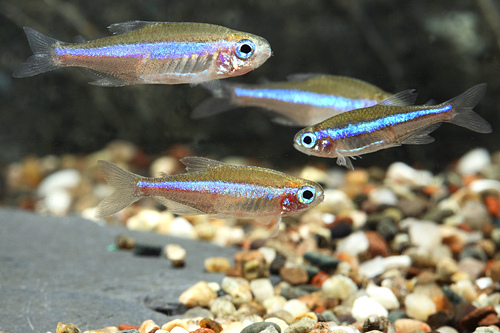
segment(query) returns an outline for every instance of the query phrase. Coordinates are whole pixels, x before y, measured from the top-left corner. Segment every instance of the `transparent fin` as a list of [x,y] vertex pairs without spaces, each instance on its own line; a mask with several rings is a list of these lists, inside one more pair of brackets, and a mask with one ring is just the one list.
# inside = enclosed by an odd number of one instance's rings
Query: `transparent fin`
[[79,69],[90,78],[95,81],[93,81],[89,82],[89,84],[98,86],[109,87],[119,87],[127,85],[124,81],[103,73],[87,68],[80,67],[77,69]]
[[428,100],[425,104],[424,102],[423,106],[430,106],[435,105],[438,103],[433,99]]
[[454,119],[449,122],[459,126],[464,127],[476,132],[483,133],[488,133],[492,132],[491,125],[479,115],[472,110],[479,102],[485,94],[487,86],[486,82],[475,86],[469,89],[460,95],[442,104],[451,104],[455,115]]
[[113,35],[117,35],[135,31],[144,27],[145,26],[153,24],[159,22],[147,21],[130,21],[126,22],[116,23],[109,26],[108,29]]
[[76,43],[85,43],[89,41],[85,38],[85,37],[81,35],[78,35],[74,37],[75,44]]
[[269,238],[273,238],[277,236],[279,232],[279,226],[283,216],[279,215],[276,218],[276,224],[273,231],[269,237]]
[[312,73],[297,73],[295,74],[291,74],[286,77],[287,80],[290,81],[303,81],[317,77],[322,76],[323,76],[322,74]]
[[163,197],[157,196],[153,198],[162,204],[165,205],[170,212],[180,215],[199,215],[206,214],[206,212],[204,212],[198,209],[170,200]]
[[55,63],[53,59],[53,45],[60,42],[56,39],[44,35],[36,30],[27,27],[23,27],[28,39],[29,44],[33,53],[22,65],[13,72],[13,77],[18,78],[30,77],[59,68]]
[[441,123],[437,123],[429,126],[417,132],[403,141],[402,140],[402,144],[408,144],[415,145],[426,144],[434,142],[435,140],[434,138],[428,135],[430,133],[434,131],[438,128],[440,127]]
[[350,159],[337,152],[337,164],[340,166],[344,166],[349,169],[351,170],[355,170],[354,169],[353,165]]
[[141,198],[141,197],[135,195],[135,181],[141,177],[128,171],[127,171],[108,161],[98,160],[98,167],[100,172],[105,179],[115,190],[111,195],[99,203],[94,213],[95,218],[102,218],[113,214],[133,203]]
[[414,104],[418,94],[414,93],[415,89],[411,89],[403,91],[402,91],[387,98],[379,103],[379,105],[398,106],[407,106],[412,105]]
[[238,107],[231,102],[232,91],[234,90],[234,86],[230,84],[224,83],[219,80],[212,80],[212,81],[201,83],[202,86],[208,90],[209,90],[213,97],[206,100],[196,107],[191,114],[191,119],[199,119],[209,117],[221,113],[225,112]]
[[221,166],[226,164],[222,162],[202,157],[189,156],[181,159],[180,161],[186,166],[186,170],[188,173],[201,172],[205,172],[213,168]]
[[292,120],[291,119],[279,116],[276,117],[272,119],[272,121],[277,124],[279,124],[285,126],[293,126],[298,127],[303,125],[298,124]]

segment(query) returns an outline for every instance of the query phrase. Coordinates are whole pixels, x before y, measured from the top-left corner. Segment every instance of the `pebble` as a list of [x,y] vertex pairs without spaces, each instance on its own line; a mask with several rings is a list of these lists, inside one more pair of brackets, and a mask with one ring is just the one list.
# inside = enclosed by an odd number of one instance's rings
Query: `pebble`
[[432,299],[425,295],[412,293],[407,295],[404,301],[404,303],[408,316],[415,319],[426,321],[428,317],[432,314],[436,313],[436,306],[432,300]]
[[432,222],[413,221],[409,228],[409,232],[411,243],[416,246],[421,247],[425,249],[431,249],[440,245],[441,243],[441,235],[440,231],[439,226]]
[[199,306],[196,306],[186,311],[186,312],[184,315],[185,318],[194,318],[198,317],[214,319],[213,315],[209,310]]
[[131,230],[144,231],[153,231],[160,222],[162,216],[158,211],[149,209],[143,209],[137,214],[131,217],[127,221],[127,228]]
[[210,306],[210,310],[211,312],[215,317],[216,318],[220,318],[233,315],[236,311],[236,309],[235,305],[231,302],[230,297],[229,299],[225,296],[221,297],[219,297],[212,301]]
[[266,278],[261,278],[263,279],[255,279],[251,281],[250,282],[250,289],[254,296],[256,301],[262,304],[265,300],[274,295],[274,289],[270,280]]
[[136,243],[135,239],[127,235],[120,233],[115,238],[115,243],[119,249],[132,249],[135,247]]
[[491,164],[491,160],[490,155],[487,149],[483,148],[477,148],[470,151],[464,155],[458,160],[457,167],[457,172],[462,175],[473,174],[477,174],[487,166]]
[[275,317],[270,317],[272,318],[268,318],[263,322],[271,322],[278,325],[280,327],[281,331],[282,332],[286,331],[285,330],[289,325],[283,320],[279,318]]
[[336,275],[331,277],[324,282],[321,287],[322,289],[329,297],[344,300],[348,298],[351,295],[357,292],[358,288],[356,284],[349,277],[342,275]]
[[355,321],[361,322],[365,321],[370,315],[374,315],[382,317],[388,317],[388,311],[379,303],[374,299],[370,297],[366,296],[361,296],[354,301],[351,312],[352,316],[357,320]]
[[434,180],[431,172],[423,170],[417,170],[411,167],[404,163],[400,162],[396,162],[391,164],[387,170],[385,180],[385,184],[397,184],[399,185],[404,184],[412,186],[416,186],[420,187],[430,185],[432,184]]
[[141,256],[155,256],[159,257],[162,252],[162,248],[163,247],[150,244],[146,244],[136,243],[133,250],[134,255]]
[[42,202],[43,204],[43,208],[45,208],[49,214],[56,216],[63,216],[68,214],[71,207],[72,198],[68,190],[62,188],[58,188],[53,190],[44,197]]
[[400,333],[405,333],[414,331],[418,331],[431,332],[431,329],[429,325],[422,321],[413,319],[408,319],[402,318],[404,319],[397,319],[394,324],[397,332]]
[[163,325],[162,326],[161,328],[162,330],[170,332],[174,327],[180,327],[186,330],[188,330],[188,327],[185,321],[180,319],[175,319],[173,320],[168,322]]
[[224,257],[211,257],[206,259],[205,258],[204,265],[205,269],[207,272],[214,273],[225,273],[229,269],[231,265],[230,260]]
[[80,333],[81,331],[80,329],[73,324],[69,323],[59,322],[56,329],[56,333]]
[[301,301],[297,299],[293,299],[286,302],[283,308],[283,310],[287,311],[289,313],[294,317],[304,313],[309,312],[309,308]]
[[376,331],[379,332],[392,333],[396,333],[395,329],[394,324],[385,317],[381,317],[373,315],[372,315],[367,318],[363,324],[362,331],[363,332],[372,332]]
[[298,285],[307,283],[309,279],[308,273],[307,272],[304,268],[300,267],[283,267],[280,271],[280,275],[283,280],[291,284],[292,285]]
[[273,322],[256,322],[258,323],[254,323],[247,326],[241,330],[241,333],[256,333],[263,332],[267,327],[272,326],[277,332],[281,332],[281,329],[279,325]]
[[217,293],[213,291],[205,281],[200,281],[182,293],[179,298],[179,302],[189,307],[201,306],[204,307],[208,306],[212,300],[213,300],[217,297]]
[[164,251],[166,255],[166,256],[171,262],[174,267],[182,267],[185,265],[186,251],[186,250],[179,245],[175,244],[170,244],[165,247]]
[[140,326],[138,330],[139,330],[140,333],[153,333],[160,329],[160,328],[154,321],[149,319],[150,320],[145,320]]
[[475,259],[473,258],[467,257],[459,261],[458,265],[459,269],[460,272],[463,273],[467,274],[472,280],[476,280],[478,278],[484,273],[485,269],[485,263],[481,261]]
[[368,296],[374,299],[388,310],[396,309],[400,306],[399,302],[397,298],[394,294],[391,289],[384,287],[380,287],[373,284],[370,284],[366,290]]
[[49,195],[54,191],[63,189],[68,190],[77,186],[81,182],[82,178],[81,174],[78,170],[70,169],[63,170],[57,171],[48,176],[44,178],[38,186],[37,192],[40,197],[44,197]]
[[185,218],[181,217],[177,217],[171,222],[170,227],[169,235],[184,238],[195,238],[195,233],[193,225],[187,220]]
[[300,320],[294,323],[287,327],[284,333],[307,333],[311,331],[316,323],[317,322],[308,317],[302,317]]
[[[190,332],[185,329],[181,327],[177,326],[173,328],[169,333],[188,333]],[[155,332],[150,332],[153,333]],[[205,333],[207,332],[202,332]]]
[[458,332],[455,328],[448,326],[442,326],[436,329],[436,331],[440,333],[458,333]]
[[243,278],[236,277],[236,278],[227,276],[222,279],[221,288],[231,296],[233,297],[233,303],[236,305],[240,305],[244,303],[250,302],[253,298],[250,288],[250,284],[249,281]]
[[337,252],[346,252],[354,256],[356,256],[362,252],[367,251],[369,247],[369,242],[364,232],[358,231],[339,241],[337,248]]
[[379,188],[372,190],[369,194],[369,200],[376,204],[378,206],[393,206],[397,205],[398,201],[398,199],[394,193],[390,188]]
[[309,252],[304,253],[304,259],[306,260],[313,265],[314,265],[320,268],[321,270],[326,271],[337,269],[336,268],[340,261],[340,260],[335,257],[331,256],[324,255],[316,252],[309,251]]

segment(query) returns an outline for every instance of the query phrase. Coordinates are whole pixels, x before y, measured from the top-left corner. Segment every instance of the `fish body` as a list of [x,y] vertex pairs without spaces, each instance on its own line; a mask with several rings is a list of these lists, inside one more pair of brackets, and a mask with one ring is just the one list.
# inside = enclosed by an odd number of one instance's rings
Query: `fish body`
[[322,157],[337,158],[337,164],[353,169],[352,163],[349,158],[404,144],[425,144],[435,141],[428,134],[438,128],[442,122],[449,122],[482,133],[491,133],[491,126],[477,114],[472,109],[484,95],[486,90],[486,84],[480,84],[471,88],[462,94],[446,102],[436,105],[427,105],[413,106],[416,96],[411,90],[404,91],[393,96],[372,107],[357,109],[332,117],[318,124],[303,129],[296,134],[294,140],[294,148],[306,154]]
[[321,186],[314,182],[290,176],[278,171],[257,167],[235,166],[205,158],[197,157],[186,157],[180,161],[186,165],[188,173],[157,178],[142,177],[126,171],[107,161],[99,161],[98,166],[101,173],[108,182],[115,188],[115,192],[99,204],[95,212],[95,217],[100,218],[110,215],[120,210],[143,197],[153,197],[168,208],[171,212],[181,215],[190,215],[207,214],[220,218],[236,217],[243,218],[271,219],[276,217],[278,224],[282,216],[293,214],[315,206],[323,200],[323,190]]
[[137,84],[165,84],[198,83],[218,79],[242,75],[262,65],[271,55],[270,45],[264,38],[251,34],[237,31],[221,26],[202,23],[171,23],[136,21],[112,24],[109,28],[114,35],[100,39],[75,43],[66,43],[46,36],[30,28],[24,28],[34,54],[14,72],[13,77],[28,77],[62,67],[80,67],[94,80],[91,84],[103,86],[119,86]]
[[239,107],[261,107],[272,111],[279,116],[274,120],[280,123],[293,126],[307,126],[317,123],[337,114],[351,110],[371,106],[378,103],[392,95],[375,86],[364,81],[348,77],[317,74],[295,74],[288,77],[289,81],[258,84],[236,84],[224,82],[209,83],[204,85],[215,95],[201,104],[192,112],[192,118],[202,118]]

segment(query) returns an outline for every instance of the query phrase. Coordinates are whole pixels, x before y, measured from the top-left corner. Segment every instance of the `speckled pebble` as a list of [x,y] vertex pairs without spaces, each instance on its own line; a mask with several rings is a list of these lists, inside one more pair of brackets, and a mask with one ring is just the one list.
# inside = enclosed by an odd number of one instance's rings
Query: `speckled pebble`
[[80,329],[73,324],[69,323],[59,322],[56,329],[56,333],[80,333],[81,331]]
[[304,268],[300,267],[283,267],[280,271],[280,275],[283,280],[291,284],[292,285],[298,285],[307,283],[309,279],[307,272]]
[[290,325],[284,332],[285,333],[307,333],[311,331],[316,323],[314,320],[308,317],[303,317],[298,321]]
[[329,297],[344,300],[351,295],[355,293],[358,289],[357,285],[349,277],[342,275],[335,275],[325,281],[322,285],[322,289]]
[[277,332],[281,332],[281,328],[276,323],[270,322],[257,322],[259,323],[254,323],[247,326],[242,330],[241,329],[241,333],[257,333],[262,332],[269,326],[273,326]]
[[222,296],[224,297],[219,297],[212,301],[210,306],[210,310],[213,315],[217,318],[219,318],[233,315],[236,311],[236,309],[234,305],[231,301],[227,296]]
[[230,260],[224,257],[211,257],[204,260],[204,266],[207,271],[207,272],[214,273],[224,273],[230,268],[231,264]]

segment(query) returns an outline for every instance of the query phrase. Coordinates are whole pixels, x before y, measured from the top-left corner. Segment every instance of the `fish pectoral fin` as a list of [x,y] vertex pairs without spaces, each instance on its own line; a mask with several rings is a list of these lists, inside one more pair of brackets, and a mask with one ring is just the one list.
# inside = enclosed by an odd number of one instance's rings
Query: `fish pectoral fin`
[[437,129],[441,124],[442,123],[438,123],[429,126],[415,133],[400,143],[405,144],[414,144],[412,145],[426,144],[434,142],[435,140],[434,138],[428,135],[430,133]]
[[295,74],[291,74],[285,77],[289,81],[304,81],[315,77],[322,76],[321,74],[311,73],[297,73]]
[[405,90],[395,94],[385,99],[379,103],[377,104],[379,105],[396,106],[407,106],[412,105],[414,104],[418,94],[414,93],[415,89],[408,89],[410,90]]
[[162,204],[165,205],[170,212],[180,215],[199,215],[206,214],[206,212],[204,212],[196,208],[191,207],[177,202],[172,200],[167,199],[163,197],[157,196],[153,198]]
[[88,83],[96,86],[113,87],[118,87],[127,85],[125,82],[119,79],[109,75],[87,68],[79,68],[80,70],[92,79],[95,80]]
[[278,215],[276,218],[276,224],[273,231],[269,237],[269,238],[273,238],[277,236],[279,231],[279,226],[282,219],[281,215]]
[[205,172],[213,168],[225,165],[227,164],[225,163],[207,158],[201,157],[192,156],[188,156],[181,159],[180,161],[186,166],[186,170],[188,173],[201,172]]
[[112,25],[108,26],[108,30],[114,35],[117,35],[126,33],[134,31],[139,29],[143,27],[154,23],[158,23],[159,22],[147,21],[142,21],[136,20],[138,21],[131,21],[112,24]]
[[355,170],[354,169],[353,165],[350,159],[337,152],[337,164],[340,166],[344,166],[349,169],[351,170]]

